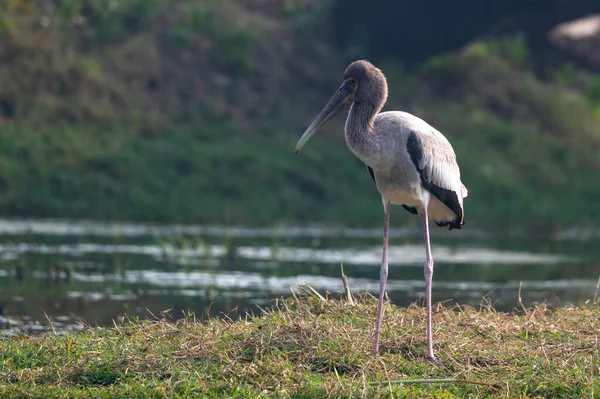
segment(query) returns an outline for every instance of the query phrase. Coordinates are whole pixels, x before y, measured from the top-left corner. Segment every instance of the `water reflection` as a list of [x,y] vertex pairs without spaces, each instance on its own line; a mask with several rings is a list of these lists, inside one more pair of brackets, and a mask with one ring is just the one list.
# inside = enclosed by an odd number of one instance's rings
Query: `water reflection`
[[[81,256],[95,254],[108,254],[147,255],[159,259],[167,259],[182,264],[205,264],[207,256],[213,259],[229,255],[229,249],[225,246],[216,245],[193,248],[178,248],[168,245],[114,245],[87,243],[68,245],[55,245],[19,243],[18,244],[0,245],[1,260],[17,260],[19,255],[26,254]],[[281,247],[241,247],[233,248],[230,257],[241,259],[268,261],[275,260],[285,262],[338,263],[343,262],[349,264],[380,265],[381,247],[373,247],[358,249],[320,249]],[[528,264],[573,262],[576,258],[557,254],[539,254],[511,251],[502,251],[480,248],[438,246],[432,250],[436,263],[503,264]],[[402,246],[390,246],[388,251],[390,264],[409,265],[423,262],[423,248],[418,245],[406,245]]]
[[[56,332],[72,331],[81,328],[80,321],[95,325],[110,325],[122,315],[152,317],[167,309],[172,317],[179,317],[190,309],[200,315],[228,313],[235,308],[241,313],[248,311],[258,312],[273,299],[290,293],[299,284],[307,283],[321,292],[337,292],[342,290],[339,264],[343,261],[352,291],[378,292],[378,269],[381,253],[377,230],[298,228],[288,230],[190,226],[153,226],[126,224],[102,224],[87,222],[4,222],[0,223],[0,327],[6,333],[35,332],[47,330],[50,319]],[[436,263],[433,300],[478,306],[485,296],[499,309],[509,309],[517,305],[519,284],[523,283],[521,295],[527,306],[544,300],[553,306],[593,298],[599,269],[593,246],[573,241],[558,243],[550,238],[533,240],[440,235],[435,239],[434,252]],[[397,305],[406,305],[421,298],[424,288],[422,265],[424,257],[419,233],[413,236],[409,230],[397,230],[394,244],[390,249],[389,297]]]

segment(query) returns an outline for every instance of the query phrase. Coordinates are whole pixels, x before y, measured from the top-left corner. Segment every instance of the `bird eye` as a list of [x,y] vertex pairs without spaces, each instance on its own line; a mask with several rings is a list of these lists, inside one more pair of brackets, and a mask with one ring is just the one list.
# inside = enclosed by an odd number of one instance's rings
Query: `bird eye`
[[350,79],[349,82],[351,85],[354,85],[358,82],[354,79]]

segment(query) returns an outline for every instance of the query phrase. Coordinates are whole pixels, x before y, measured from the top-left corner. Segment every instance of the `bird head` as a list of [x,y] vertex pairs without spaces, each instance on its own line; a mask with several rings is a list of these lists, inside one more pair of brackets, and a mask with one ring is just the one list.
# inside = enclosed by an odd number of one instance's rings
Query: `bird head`
[[377,68],[369,62],[365,60],[359,60],[351,63],[346,69],[344,73],[344,81],[307,129],[298,142],[295,149],[297,154],[308,141],[323,125],[340,111],[346,105],[356,102],[366,102],[375,99],[383,106],[383,104],[387,98],[387,85],[383,73]]

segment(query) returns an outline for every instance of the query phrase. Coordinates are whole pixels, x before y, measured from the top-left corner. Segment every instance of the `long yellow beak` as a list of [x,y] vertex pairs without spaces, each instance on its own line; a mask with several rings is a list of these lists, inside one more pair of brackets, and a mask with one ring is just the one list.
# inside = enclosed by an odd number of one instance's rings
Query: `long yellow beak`
[[299,153],[303,147],[308,141],[322,126],[342,109],[344,105],[349,103],[349,100],[353,92],[353,88],[348,82],[344,82],[320,112],[298,141],[295,148],[295,152]]

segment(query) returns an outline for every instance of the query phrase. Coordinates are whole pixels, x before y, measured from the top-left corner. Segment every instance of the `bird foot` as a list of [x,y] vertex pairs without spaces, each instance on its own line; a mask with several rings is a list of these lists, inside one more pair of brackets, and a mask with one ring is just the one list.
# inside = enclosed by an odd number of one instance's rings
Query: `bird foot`
[[437,359],[436,361],[435,357],[431,356],[427,355],[429,356],[426,356],[426,360],[434,365],[439,366],[441,366],[441,364]]

